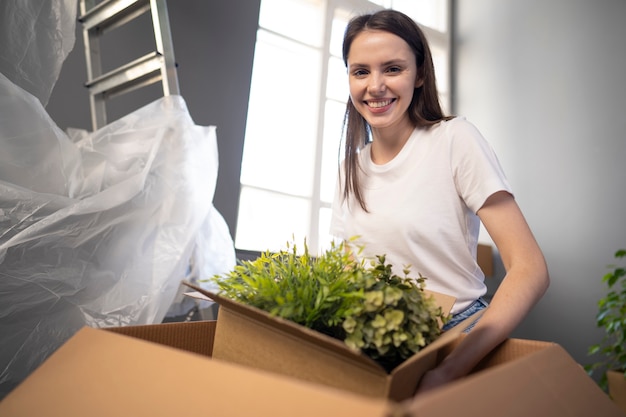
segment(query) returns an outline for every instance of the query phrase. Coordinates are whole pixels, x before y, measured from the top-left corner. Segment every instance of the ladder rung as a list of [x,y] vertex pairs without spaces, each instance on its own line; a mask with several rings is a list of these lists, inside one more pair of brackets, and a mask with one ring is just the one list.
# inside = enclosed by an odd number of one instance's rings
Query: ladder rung
[[149,83],[157,81],[161,79],[161,69],[164,57],[156,52],[153,52],[147,55],[102,75],[90,81],[85,84],[92,95],[105,94],[109,96],[126,92],[147,84],[145,80],[150,80]]
[[119,26],[151,9],[149,0],[107,0],[100,3],[79,17],[78,19],[83,25],[84,29],[91,30],[97,27],[101,32]]

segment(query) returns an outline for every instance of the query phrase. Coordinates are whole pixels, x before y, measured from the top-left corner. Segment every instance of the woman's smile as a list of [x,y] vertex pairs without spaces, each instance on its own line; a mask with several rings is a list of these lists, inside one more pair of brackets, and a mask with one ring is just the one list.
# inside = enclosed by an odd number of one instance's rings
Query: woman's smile
[[394,99],[384,99],[380,100],[366,100],[365,102],[370,108],[373,112],[377,113],[387,111],[392,103],[396,100]]
[[412,131],[413,127],[409,119],[407,111],[412,100],[416,86],[422,82],[418,76],[418,72],[414,54],[409,45],[400,37],[388,32],[375,30],[367,30],[354,37],[347,59],[349,76],[350,97],[356,109],[365,119],[374,131],[381,133],[380,129],[389,129],[396,133],[403,132],[401,136],[409,137],[404,133]]

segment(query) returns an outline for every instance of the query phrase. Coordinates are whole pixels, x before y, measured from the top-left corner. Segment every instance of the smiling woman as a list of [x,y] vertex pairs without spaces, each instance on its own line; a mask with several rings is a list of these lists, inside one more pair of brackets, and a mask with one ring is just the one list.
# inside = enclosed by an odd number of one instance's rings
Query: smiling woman
[[499,250],[507,273],[484,315],[471,326],[466,337],[436,368],[426,373],[421,381],[418,393],[435,388],[464,376],[509,335],[546,291],[549,279],[544,257],[513,196],[512,189],[491,146],[466,118],[446,115],[440,106],[429,45],[424,33],[408,15],[393,10],[384,10],[358,16],[349,21],[343,41],[343,59],[348,69],[350,94],[345,113],[345,159],[342,165],[333,207],[331,230],[335,237],[350,242],[355,258],[372,259],[384,253],[397,274],[407,264],[428,278],[426,288],[455,298],[451,319],[442,328],[447,331],[487,307],[485,277],[476,260],[479,230],[481,222]]
[[[379,0],[372,2],[364,0],[262,0],[254,61],[241,175],[241,190],[235,242],[237,249],[257,251],[278,250],[284,247],[287,241],[305,238],[313,251],[327,248],[331,240],[329,233],[330,214],[336,178],[343,120],[342,116],[349,93],[346,72],[341,59],[341,42],[347,22],[356,13],[383,7],[401,9],[419,19],[432,42],[442,101],[447,108],[449,35],[447,31],[448,1]],[[277,18],[286,14],[294,18],[288,19]]]

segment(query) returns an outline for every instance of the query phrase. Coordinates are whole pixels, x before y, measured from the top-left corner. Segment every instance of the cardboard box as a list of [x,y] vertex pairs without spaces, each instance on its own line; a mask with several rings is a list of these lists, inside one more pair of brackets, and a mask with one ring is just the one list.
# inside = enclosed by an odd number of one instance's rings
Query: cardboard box
[[491,277],[494,273],[494,264],[493,249],[491,245],[478,243],[477,248],[477,262],[486,277]]
[[[552,343],[514,339],[508,340],[492,352],[470,376],[440,389],[400,402],[361,395],[241,366],[211,358],[213,342],[217,342],[216,321],[124,327],[103,330],[84,328],[75,335],[0,403],[0,417],[44,416],[184,416],[257,417],[307,416],[416,417],[434,417],[460,415],[467,417],[482,417],[486,415],[550,417],[624,416],[617,407],[595,384],[578,364],[559,346]],[[438,351],[438,360],[451,350],[458,339]]]
[[[212,357],[253,368],[353,392],[371,398],[383,398],[398,402],[412,400],[420,380],[425,372],[435,367],[458,343],[463,336],[462,331],[479,317],[480,313],[442,335],[435,341],[388,373],[377,363],[362,353],[355,353],[342,342],[289,321],[274,317],[259,309],[241,304],[191,285],[193,289],[220,304]],[[559,409],[568,408],[580,398],[573,398],[569,405],[560,401],[578,392],[587,394],[594,393],[599,401],[606,403],[607,397],[562,348],[554,343],[513,339],[503,344],[484,359],[473,372],[481,375],[480,381],[495,392],[505,387],[501,397],[507,398],[507,394],[514,393],[515,397],[506,399],[519,407],[518,399],[528,396],[529,405],[540,399]],[[532,370],[545,369],[547,373],[552,366],[555,372],[548,376],[539,372],[532,376],[549,385],[536,384],[531,386],[535,389],[522,392],[530,387],[518,385],[517,375],[529,376]],[[566,393],[557,394],[554,387],[542,393],[537,392],[538,386],[547,389],[553,383],[560,383],[562,387],[573,388]],[[564,375],[556,365],[564,361],[573,373],[563,384],[559,382]],[[443,297],[436,300],[447,312],[454,301]],[[460,388],[465,393],[478,394],[471,383]],[[434,403],[424,400],[417,403],[418,408],[428,407]],[[467,415],[467,408],[459,409],[456,401],[448,404]],[[577,410],[589,410],[580,405]],[[476,409],[476,415],[480,415],[480,409]],[[435,408],[440,402],[434,400]]]
[[[214,358],[307,381],[354,392],[358,394],[401,401],[412,397],[423,374],[436,365],[439,350],[455,340],[464,328],[461,324],[445,334],[388,373],[380,364],[361,352],[356,352],[339,340],[284,319],[273,316],[262,310],[230,300],[196,286],[189,286],[220,305],[213,351]],[[451,308],[454,298],[437,294],[438,302],[447,312]]]

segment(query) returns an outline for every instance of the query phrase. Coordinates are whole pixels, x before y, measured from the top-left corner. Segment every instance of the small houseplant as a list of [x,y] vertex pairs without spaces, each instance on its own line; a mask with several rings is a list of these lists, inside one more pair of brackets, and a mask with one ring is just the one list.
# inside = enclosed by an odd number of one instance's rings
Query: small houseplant
[[[601,372],[599,384],[603,389],[608,390],[614,400],[619,390],[626,390],[626,266],[614,264],[609,266],[610,271],[603,276],[602,280],[607,286],[607,294],[598,301],[598,311],[596,317],[596,325],[605,331],[602,341],[590,347],[588,353],[592,355],[599,355],[602,359],[585,367],[592,376],[596,370]],[[622,388],[615,389],[611,384],[613,379],[608,380],[607,375],[612,373],[622,376],[614,380],[622,382]],[[614,257],[619,260],[626,256],[626,249],[620,249],[615,253]],[[626,398],[626,391],[621,394]]]
[[440,323],[447,320],[442,311],[431,296],[424,293],[424,277],[410,278],[408,266],[404,271],[405,277],[396,276],[392,271],[392,266],[386,263],[384,255],[378,256],[374,262],[358,261],[345,250],[345,244],[331,244],[331,248],[316,257],[311,256],[305,242],[303,254],[299,254],[295,245],[288,244],[286,250],[263,253],[255,260],[241,262],[228,273],[214,276],[211,280],[217,285],[219,294],[230,299],[259,308],[271,314],[297,323],[343,341],[351,349],[361,351],[382,365],[385,369],[390,370],[437,338],[441,332]]

